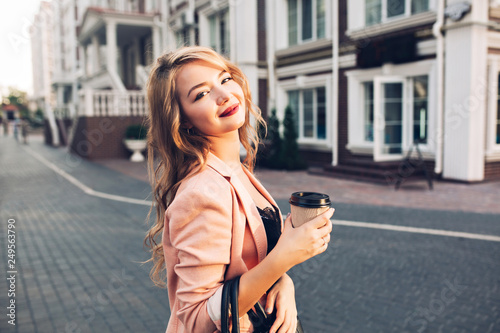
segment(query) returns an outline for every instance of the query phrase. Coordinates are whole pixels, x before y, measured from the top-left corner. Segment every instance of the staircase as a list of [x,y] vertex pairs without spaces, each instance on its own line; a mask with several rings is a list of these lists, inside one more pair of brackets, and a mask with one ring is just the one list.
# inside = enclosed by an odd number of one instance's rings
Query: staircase
[[[327,176],[344,179],[349,179],[389,185],[394,185],[399,179],[402,183],[411,180],[426,180],[424,172],[419,161],[415,160],[405,161],[406,160],[381,162],[376,162],[370,157],[365,158],[361,157],[356,157],[345,161],[341,164],[336,166],[327,165],[320,167],[309,168],[308,173],[313,174]],[[433,161],[425,162],[426,169],[433,175]]]

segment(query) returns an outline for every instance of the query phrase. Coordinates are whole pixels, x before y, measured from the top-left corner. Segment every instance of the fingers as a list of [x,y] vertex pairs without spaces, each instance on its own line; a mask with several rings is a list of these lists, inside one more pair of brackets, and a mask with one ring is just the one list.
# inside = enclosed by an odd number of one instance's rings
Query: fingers
[[[280,324],[276,325],[278,320],[278,315],[275,322],[271,328],[269,332],[286,333],[294,333],[296,332],[297,324],[297,318],[296,314],[294,315],[293,316],[293,312],[287,312],[283,314],[283,320],[280,320]],[[275,325],[278,326],[275,329]]]
[[286,218],[284,223],[284,227],[285,229],[292,228],[293,228],[292,222],[291,219],[291,214],[289,213]]
[[331,208],[319,215],[309,222],[306,224],[310,225],[315,228],[319,228],[327,224],[331,217],[332,217],[335,210],[334,208]]
[[272,313],[274,309],[274,305],[276,297],[276,294],[273,292],[269,292],[267,296],[266,304],[266,308],[265,310],[267,314],[271,314]]

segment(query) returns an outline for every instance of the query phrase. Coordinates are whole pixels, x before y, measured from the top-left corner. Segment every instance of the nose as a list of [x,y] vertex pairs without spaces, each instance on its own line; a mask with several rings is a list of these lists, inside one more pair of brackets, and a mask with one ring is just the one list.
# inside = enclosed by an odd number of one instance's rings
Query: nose
[[217,103],[218,105],[222,105],[229,101],[231,96],[229,92],[230,91],[228,91],[222,87],[220,87],[218,92],[217,99]]

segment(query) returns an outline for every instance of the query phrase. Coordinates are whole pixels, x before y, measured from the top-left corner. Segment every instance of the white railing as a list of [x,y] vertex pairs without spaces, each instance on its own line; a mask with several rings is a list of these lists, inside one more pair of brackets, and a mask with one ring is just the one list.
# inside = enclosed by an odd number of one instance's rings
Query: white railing
[[124,92],[106,91],[85,90],[80,93],[79,117],[80,116],[145,116],[148,112],[148,106],[144,92],[140,91],[130,91]]

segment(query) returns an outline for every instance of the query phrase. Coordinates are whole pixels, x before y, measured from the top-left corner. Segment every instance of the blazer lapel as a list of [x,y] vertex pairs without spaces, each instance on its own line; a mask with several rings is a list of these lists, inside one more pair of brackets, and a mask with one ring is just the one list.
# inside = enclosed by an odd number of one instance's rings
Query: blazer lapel
[[[258,257],[259,262],[263,260],[267,253],[267,239],[265,229],[256,206],[253,200],[248,192],[237,176],[232,177],[232,172],[229,167],[212,153],[209,153],[207,161],[207,165],[208,165],[227,179],[234,189],[244,212],[257,249]],[[268,193],[262,191],[263,187],[259,184],[257,189],[263,193],[270,202],[274,202]],[[255,186],[255,178],[251,176],[251,181]]]
[[243,168],[248,177],[257,190],[273,205],[277,208],[278,208],[279,217],[282,222],[282,229],[283,227],[283,219],[281,213],[277,204],[273,198],[264,187],[260,182],[247,168]]

